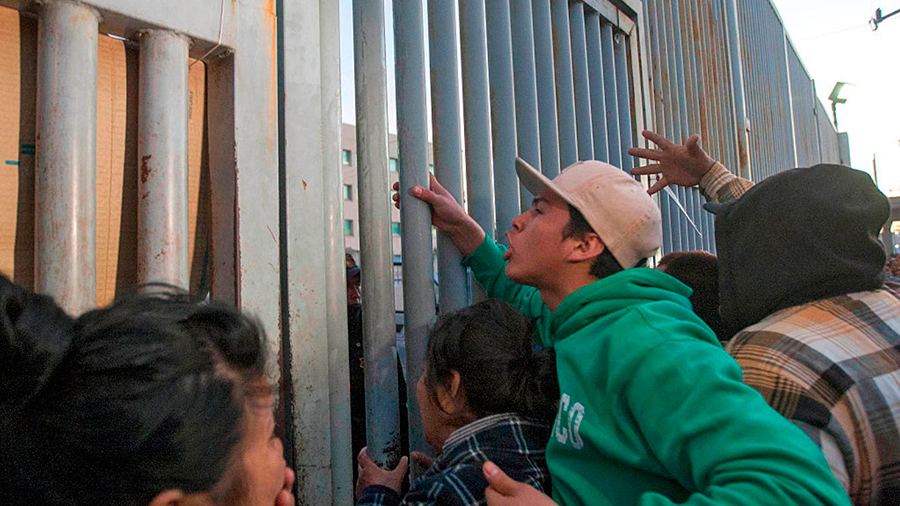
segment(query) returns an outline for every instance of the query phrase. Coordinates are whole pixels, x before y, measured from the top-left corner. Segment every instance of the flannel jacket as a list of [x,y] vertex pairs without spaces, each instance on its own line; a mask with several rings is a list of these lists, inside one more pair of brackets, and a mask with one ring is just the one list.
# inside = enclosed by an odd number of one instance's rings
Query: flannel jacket
[[487,482],[483,476],[482,465],[487,460],[491,460],[512,478],[529,484],[546,494],[550,494],[550,478],[545,458],[545,447],[551,431],[549,424],[525,419],[514,413],[505,413],[482,418],[453,432],[445,442],[442,452],[427,471],[414,482],[406,496],[402,498],[394,489],[377,485],[366,487],[357,501],[357,506],[438,505],[484,505]]
[[[882,289],[847,294],[819,300],[780,310],[736,334],[725,348],[742,367],[744,382],[759,391],[771,406],[803,429],[822,449],[836,478],[840,481],[856,505],[900,504],[900,285],[888,283]],[[701,180],[700,185],[711,201],[725,202],[739,198],[752,186],[751,182],[732,175],[717,163]]]

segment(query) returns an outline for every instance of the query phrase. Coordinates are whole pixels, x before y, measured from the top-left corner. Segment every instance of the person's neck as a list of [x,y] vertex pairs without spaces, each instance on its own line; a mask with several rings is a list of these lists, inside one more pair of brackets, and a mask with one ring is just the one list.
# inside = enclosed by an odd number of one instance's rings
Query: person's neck
[[598,280],[599,279],[589,274],[580,274],[569,276],[562,275],[551,284],[539,288],[540,295],[545,305],[550,309],[551,313],[554,312],[564,299],[574,292]]

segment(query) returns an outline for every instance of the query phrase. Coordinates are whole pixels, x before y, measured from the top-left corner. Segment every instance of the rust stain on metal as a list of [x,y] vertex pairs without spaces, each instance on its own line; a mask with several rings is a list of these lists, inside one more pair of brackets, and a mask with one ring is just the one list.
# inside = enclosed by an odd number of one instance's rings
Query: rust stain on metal
[[267,229],[269,232],[273,240],[277,245],[278,241],[274,233],[271,228],[267,224]]
[[146,155],[141,157],[141,170],[140,168],[141,176],[141,183],[146,184],[148,180],[151,170],[149,166],[149,161],[152,157],[152,155]]
[[304,180],[302,180],[302,184],[304,192],[307,190],[308,183]]

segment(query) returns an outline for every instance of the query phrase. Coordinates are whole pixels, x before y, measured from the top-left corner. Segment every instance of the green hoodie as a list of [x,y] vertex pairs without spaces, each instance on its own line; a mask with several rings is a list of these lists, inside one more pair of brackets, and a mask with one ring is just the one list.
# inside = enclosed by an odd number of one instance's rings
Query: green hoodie
[[646,268],[629,269],[587,285],[566,297],[553,313],[544,304],[537,289],[513,283],[505,275],[504,247],[488,239],[465,261],[489,295],[514,303],[527,317],[536,318],[538,343],[555,348],[561,397],[558,416],[546,453],[553,484],[553,498],[561,504],[620,505],[849,505],[849,498],[831,473],[820,449],[799,429],[772,409],[756,391],[742,383],[741,369],[720,346],[714,333],[691,311],[689,288],[666,274]]

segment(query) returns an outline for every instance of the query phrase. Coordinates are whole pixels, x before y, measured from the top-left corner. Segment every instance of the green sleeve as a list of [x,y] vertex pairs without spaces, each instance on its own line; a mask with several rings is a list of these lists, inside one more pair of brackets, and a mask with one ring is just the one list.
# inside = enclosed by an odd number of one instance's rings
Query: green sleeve
[[[757,392],[742,383],[740,368],[723,350],[702,342],[686,339],[664,342],[650,349],[634,370],[634,375],[625,390],[628,406],[650,449],[663,468],[686,488],[695,491],[684,504],[693,505],[849,505],[849,498],[831,473],[822,453],[802,431],[771,408]],[[639,506],[658,506],[675,504],[669,499],[653,492],[641,496]]]
[[529,318],[537,318],[543,315],[546,308],[536,288],[523,285],[513,282],[506,277],[505,270],[506,262],[504,258],[506,247],[497,243],[487,236],[484,241],[472,254],[463,259],[463,265],[470,267],[476,280],[489,296],[509,302]]

